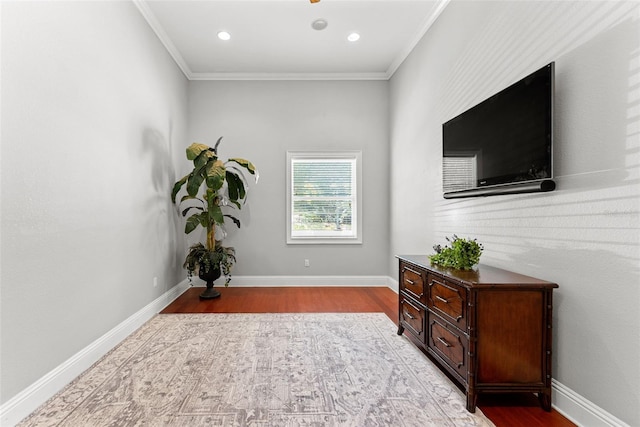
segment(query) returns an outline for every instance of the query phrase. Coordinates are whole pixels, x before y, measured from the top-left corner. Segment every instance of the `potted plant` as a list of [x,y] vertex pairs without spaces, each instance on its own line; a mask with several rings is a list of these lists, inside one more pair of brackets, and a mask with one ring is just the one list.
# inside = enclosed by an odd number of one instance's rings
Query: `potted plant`
[[[225,286],[228,286],[231,276],[231,269],[236,260],[234,248],[222,246],[222,241],[226,235],[225,226],[225,219],[230,219],[239,229],[240,223],[238,218],[223,211],[235,208],[240,209],[247,197],[245,171],[257,178],[257,172],[254,165],[249,161],[241,158],[232,158],[224,162],[218,158],[217,149],[223,137],[220,137],[213,148],[201,143],[193,143],[186,150],[187,159],[193,162],[193,170],[174,184],[171,196],[173,203],[183,207],[182,216],[186,218],[185,233],[189,234],[201,226],[206,230],[206,242],[192,245],[187,254],[184,265],[188,272],[189,278],[196,272],[200,278],[207,282],[207,288],[199,297],[205,299],[220,297],[220,293],[213,288],[213,282],[222,275],[226,277]],[[177,195],[184,186],[187,193],[176,203]]]
[[439,244],[432,246],[436,253],[429,256],[430,262],[438,266],[464,270],[472,270],[479,262],[483,250],[483,246],[475,240],[460,238],[454,234],[452,238],[446,237],[446,241],[450,242],[450,246],[443,247]]

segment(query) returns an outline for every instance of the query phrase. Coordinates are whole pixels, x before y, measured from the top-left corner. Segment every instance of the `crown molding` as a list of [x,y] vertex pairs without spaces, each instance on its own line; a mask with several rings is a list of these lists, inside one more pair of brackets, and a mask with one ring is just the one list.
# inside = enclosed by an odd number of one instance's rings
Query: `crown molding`
[[286,80],[290,81],[297,80],[331,80],[335,81],[344,80],[388,80],[389,76],[384,72],[376,73],[243,73],[229,72],[227,73],[191,73],[190,80],[248,80],[278,80],[282,81]]
[[421,26],[420,30],[408,45],[404,48],[390,65],[386,73],[389,80],[421,40],[450,2],[452,0],[440,0],[435,7],[433,12],[427,16]]
[[147,4],[147,0],[131,0],[143,16],[167,50],[187,79],[191,81],[196,80],[204,81],[208,80],[229,81],[272,80],[276,81],[295,80],[303,81],[320,80],[334,81],[381,80],[389,80],[434,23],[451,0],[440,0],[435,7],[433,12],[427,16],[418,32],[412,40],[398,55],[392,62],[386,72],[344,73],[249,73],[227,72],[203,73],[194,73],[190,68]]
[[155,33],[167,50],[187,79],[191,80],[192,74],[193,74],[189,67],[180,53],[164,30],[162,26],[157,19],[144,0],[131,0],[138,9]]

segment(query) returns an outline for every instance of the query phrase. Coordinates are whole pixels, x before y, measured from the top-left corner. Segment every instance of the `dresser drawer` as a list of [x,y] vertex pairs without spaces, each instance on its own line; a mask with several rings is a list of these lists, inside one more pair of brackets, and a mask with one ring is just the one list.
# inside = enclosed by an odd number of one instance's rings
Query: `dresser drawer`
[[425,336],[425,310],[410,300],[401,295],[400,300],[400,320],[413,335],[420,339],[421,342],[424,342]]
[[429,312],[428,317],[428,347],[439,356],[466,381],[468,362],[468,341],[466,337],[456,329],[451,327],[444,321],[433,314]]
[[404,290],[408,294],[417,300],[423,303],[425,302],[425,284],[423,274],[416,269],[414,269],[407,265],[403,264],[402,263],[400,271],[400,291]]
[[427,306],[445,319],[449,321],[459,328],[464,331],[467,325],[467,316],[466,312],[467,302],[467,292],[465,288],[430,273],[427,277],[428,285]]

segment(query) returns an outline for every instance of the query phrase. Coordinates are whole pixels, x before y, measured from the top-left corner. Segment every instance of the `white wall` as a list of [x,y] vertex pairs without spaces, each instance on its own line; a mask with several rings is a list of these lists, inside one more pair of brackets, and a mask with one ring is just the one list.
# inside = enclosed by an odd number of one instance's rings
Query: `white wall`
[[[219,136],[225,137],[218,151],[222,158],[243,157],[253,161],[260,172],[258,185],[251,185],[247,205],[237,213],[242,222],[242,228],[238,230],[232,225],[226,226],[230,236],[224,243],[236,248],[238,261],[233,273],[242,276],[354,276],[387,275],[388,243],[388,166],[388,81],[226,81],[192,81],[189,87],[189,124],[190,140],[213,145]],[[285,231],[285,179],[287,150],[361,150],[363,158],[363,245],[287,245]],[[189,171],[186,159],[180,167],[183,175]],[[310,267],[304,268],[304,259],[310,259]]]
[[[432,245],[453,234],[478,238],[486,246],[481,262],[559,283],[560,287],[554,294],[554,379],[630,425],[640,425],[640,273],[640,127],[638,123],[640,103],[640,4],[636,2],[452,2],[391,80],[391,221],[392,253],[432,253]],[[557,191],[550,193],[451,200],[441,198],[441,124],[550,61],[556,61],[555,168]],[[396,261],[390,260],[390,271],[396,274]]]
[[[175,179],[174,162],[186,139],[187,81],[132,2],[2,2],[2,53],[1,262],[1,394],[3,403],[179,282],[183,276],[176,253],[182,253],[184,244],[168,195]],[[153,288],[153,278],[158,277],[158,286]]]

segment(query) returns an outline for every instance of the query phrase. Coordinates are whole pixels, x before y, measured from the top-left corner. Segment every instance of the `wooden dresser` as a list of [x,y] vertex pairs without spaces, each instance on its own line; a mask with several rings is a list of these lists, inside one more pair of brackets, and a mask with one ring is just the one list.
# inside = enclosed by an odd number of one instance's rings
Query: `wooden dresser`
[[547,411],[551,410],[552,334],[552,292],[556,284],[481,264],[476,271],[466,271],[441,268],[431,265],[426,255],[399,256],[399,335],[407,331],[415,343],[427,352],[439,366],[459,382],[467,395],[467,411],[475,412],[477,393],[527,392],[538,393],[540,404]]

